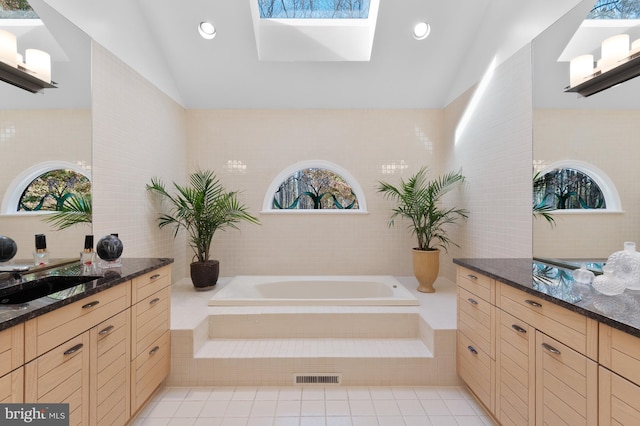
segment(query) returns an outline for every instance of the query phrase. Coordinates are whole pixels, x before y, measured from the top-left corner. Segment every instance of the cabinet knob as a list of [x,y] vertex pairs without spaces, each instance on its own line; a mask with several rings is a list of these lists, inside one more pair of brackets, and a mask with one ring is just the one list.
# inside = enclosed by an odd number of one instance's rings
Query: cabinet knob
[[64,355],[70,355],[75,353],[80,350],[83,346],[82,342],[68,349],[64,352]]
[[519,333],[526,334],[527,332],[527,330],[515,324],[514,323],[511,327],[516,331]]
[[475,300],[471,298],[468,298],[467,301],[472,304],[474,305],[478,305],[478,302]]
[[474,275],[470,274],[466,275],[471,279],[476,280],[478,279],[478,277]]
[[552,346],[545,343],[542,343],[541,346],[546,350],[556,355],[560,355],[561,353],[561,352]]
[[115,327],[113,325],[109,325],[111,326],[106,327],[97,333],[100,335],[105,335],[111,332]]
[[88,309],[93,307],[99,304],[101,302],[97,301],[93,301],[93,302],[88,303],[82,306],[82,309]]
[[539,303],[529,299],[528,299],[524,302],[534,307],[535,307],[539,308],[543,306]]
[[468,346],[468,348],[467,348],[472,354],[477,355],[478,353],[476,349],[472,346]]
[[149,351],[149,355],[154,355],[158,352],[160,348],[159,346],[155,346],[154,348]]
[[155,274],[151,276],[150,275],[150,280],[154,280],[160,277],[160,274]]
[[150,305],[154,305],[158,303],[160,300],[160,298],[155,298],[150,301],[149,302]]

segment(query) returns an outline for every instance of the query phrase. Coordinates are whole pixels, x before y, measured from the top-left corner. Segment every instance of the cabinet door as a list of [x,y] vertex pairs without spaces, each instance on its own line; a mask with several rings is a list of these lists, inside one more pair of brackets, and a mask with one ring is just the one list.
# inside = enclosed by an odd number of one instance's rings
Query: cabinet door
[[135,360],[131,361],[131,400],[132,406],[131,410],[132,414],[138,411],[168,375],[170,367],[171,352],[170,335],[170,330],[167,330],[158,340],[154,342],[139,355]]
[[490,356],[480,349],[474,346],[473,342],[463,333],[459,331],[457,333],[457,370],[458,374],[465,382],[469,388],[477,397],[480,401],[490,412],[494,413],[495,387],[495,362]]
[[70,425],[89,425],[90,340],[88,331],[55,348],[25,365],[25,403],[69,403]]
[[21,367],[1,377],[0,378],[0,403],[4,404],[11,403],[23,403],[24,368]]
[[24,326],[22,323],[0,332],[0,376],[3,376],[13,370],[23,365],[24,363]]
[[536,330],[536,425],[597,425],[598,419],[597,407],[598,403],[598,376],[597,364],[583,355]]
[[91,332],[92,363],[91,370],[91,424],[125,424],[129,418],[130,410],[130,363],[129,359],[130,341],[129,337],[130,317],[130,311],[126,310],[93,328]]
[[524,322],[503,311],[496,309],[497,313],[496,370],[496,416],[503,426],[514,425],[512,426],[535,425],[535,329]]
[[153,294],[142,300],[131,308],[132,324],[131,330],[132,344],[132,348],[131,355],[133,359],[142,354],[144,350],[165,333],[170,327],[170,287],[166,287],[161,290]]
[[599,418],[601,426],[620,425],[640,425],[640,407],[638,407],[638,401],[640,401],[640,387],[619,376],[603,367],[599,367]]

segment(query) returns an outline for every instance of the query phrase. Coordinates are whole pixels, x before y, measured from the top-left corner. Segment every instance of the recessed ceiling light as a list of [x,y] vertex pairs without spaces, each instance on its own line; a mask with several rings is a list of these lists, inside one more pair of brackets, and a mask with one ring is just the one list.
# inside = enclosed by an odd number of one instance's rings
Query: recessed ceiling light
[[213,39],[216,35],[216,30],[214,26],[210,22],[204,21],[198,25],[198,30],[201,36],[206,39]]
[[420,22],[414,26],[413,33],[413,37],[417,40],[422,40],[428,37],[430,33],[431,29],[430,25],[428,23],[424,22]]

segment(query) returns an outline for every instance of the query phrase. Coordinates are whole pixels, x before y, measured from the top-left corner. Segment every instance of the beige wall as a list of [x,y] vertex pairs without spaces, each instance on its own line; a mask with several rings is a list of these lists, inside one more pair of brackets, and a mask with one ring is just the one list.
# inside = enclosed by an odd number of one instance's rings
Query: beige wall
[[160,176],[167,180],[184,181],[186,174],[186,134],[184,109],[101,46],[94,42],[93,49],[92,80],[94,148],[93,152],[94,230],[97,239],[109,233],[118,233],[124,245],[123,257],[175,257],[174,279],[184,278],[186,271],[186,242],[182,233],[176,241],[169,230],[159,231],[156,223],[157,209],[144,188],[152,176]]
[[[377,181],[384,180],[397,183],[427,164],[435,173],[439,172],[443,150],[442,112],[434,110],[189,110],[188,114],[188,140],[189,166],[214,169],[227,189],[242,191],[241,198],[253,213],[259,217],[261,225],[242,224],[239,231],[231,230],[216,234],[211,257],[221,260],[221,275],[228,276],[243,274],[374,274],[412,275],[410,249],[416,245],[402,221],[391,230],[386,226],[392,205],[375,192]],[[276,175],[288,166],[304,160],[324,160],[334,163],[350,172],[363,188],[370,214],[362,215],[337,214],[333,215],[304,214],[300,215],[259,214],[267,188]],[[383,165],[402,162],[408,165],[403,174],[388,175],[382,173]],[[226,168],[228,161],[241,161],[247,168],[242,174]]]
[[[531,56],[529,47],[525,47],[498,67],[488,81],[483,95],[475,100],[477,106],[466,127],[456,140],[456,131],[477,90],[473,88],[445,108],[445,130],[447,146],[446,167],[453,170],[461,169],[468,181],[465,191],[453,193],[449,202],[470,210],[470,216],[466,226],[453,228],[451,235],[461,247],[449,249],[450,257],[476,258],[527,258],[531,256],[532,244],[531,232],[532,222],[531,206],[532,126]],[[454,277],[454,266],[444,261],[442,276]]]
[[623,212],[607,214],[598,213],[586,214],[555,214],[556,226],[552,228],[547,222],[541,219],[534,222],[534,252],[535,256],[562,258],[606,258],[612,253],[622,249],[624,241],[634,241],[640,244],[640,192],[637,187],[638,163],[640,156],[640,110],[555,110],[536,110],[534,116],[535,161],[542,166],[562,160],[577,160],[589,163],[606,173],[613,182],[620,195]]
[[[53,110],[0,110],[0,158],[2,162],[0,169],[0,201],[4,197],[8,187],[16,177],[35,165],[48,161],[63,161],[91,168],[91,111],[83,109]],[[47,234],[47,245],[52,257],[73,257],[78,256],[83,247],[84,235],[91,232],[89,226],[81,225],[62,231],[55,231],[46,223],[42,221],[43,215],[25,217],[0,215],[0,235],[6,235],[15,240],[18,246],[18,252],[13,261],[31,260],[34,247],[34,235],[40,233]]]

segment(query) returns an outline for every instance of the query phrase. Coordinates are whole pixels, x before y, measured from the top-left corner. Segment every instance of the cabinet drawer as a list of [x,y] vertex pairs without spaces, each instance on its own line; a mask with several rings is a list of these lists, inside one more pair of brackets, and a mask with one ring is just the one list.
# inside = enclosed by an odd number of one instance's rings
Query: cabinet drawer
[[133,347],[131,353],[132,358],[139,356],[145,349],[164,334],[164,332],[170,328],[170,287],[166,287],[161,290],[151,295],[132,307],[132,337]]
[[548,335],[564,343],[575,350],[597,361],[597,337],[598,331],[597,322],[582,315],[540,298],[505,284],[499,283],[498,288],[498,294],[499,308]]
[[24,369],[21,367],[10,372],[0,378],[0,404],[17,403],[23,403]]
[[640,386],[640,338],[634,336],[601,323],[600,326],[600,363],[606,367]]
[[495,307],[485,300],[474,295],[463,288],[459,286],[458,291],[458,330],[462,331],[473,343],[477,347],[495,359],[493,330],[495,321]]
[[603,426],[618,425],[640,425],[640,408],[637,403],[640,401],[640,387],[628,381],[614,373],[600,366],[599,371],[599,425]]
[[129,384],[130,372],[130,341],[129,337],[130,323],[130,312],[126,310],[93,328],[91,332],[92,340],[96,344],[91,346],[96,348],[95,366],[92,370],[92,388],[95,396],[92,401],[92,424],[125,424],[129,417],[130,401],[130,388]]
[[19,367],[24,364],[24,328],[23,324],[20,324],[4,330],[0,332],[0,377]]
[[135,413],[142,405],[154,392],[169,373],[170,365],[170,332],[168,329],[158,340],[144,350],[142,354],[132,361],[131,372],[131,400],[132,404],[131,409],[131,413]]
[[43,354],[67,340],[95,326],[110,317],[128,308],[130,304],[130,283],[127,282],[88,297],[33,319],[25,323],[25,357],[27,361]]
[[48,352],[25,365],[25,402],[32,403],[69,403],[70,425],[84,425],[89,423],[89,389],[90,377],[89,373],[90,359],[90,341],[89,332],[85,332]]
[[469,388],[485,406],[490,412],[494,412],[495,382],[495,361],[490,358],[488,354],[479,349],[474,347],[472,342],[462,333],[457,331],[457,370],[458,374],[465,382]]
[[457,269],[457,282],[458,286],[463,288],[473,294],[491,303],[495,302],[492,289],[493,283],[492,279],[469,269],[459,266]]
[[597,425],[598,385],[598,368],[596,363],[579,353],[536,330],[536,416],[538,424],[564,424],[567,419],[571,419],[571,424],[590,425]]
[[132,303],[135,304],[163,288],[169,286],[171,283],[171,266],[166,266],[135,278],[132,281]]
[[506,426],[535,425],[535,330],[528,325],[505,312],[497,309],[496,354],[496,416],[502,425]]

